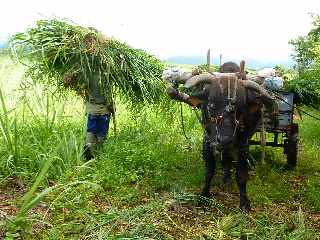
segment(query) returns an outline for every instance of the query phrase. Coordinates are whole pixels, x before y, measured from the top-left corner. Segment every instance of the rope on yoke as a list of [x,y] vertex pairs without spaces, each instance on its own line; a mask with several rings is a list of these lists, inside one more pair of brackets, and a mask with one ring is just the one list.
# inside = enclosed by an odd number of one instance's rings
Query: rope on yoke
[[315,119],[316,120],[320,121],[320,118],[316,116],[314,116],[303,110],[302,109],[295,106],[294,106],[297,110]]
[[272,91],[272,92],[276,98],[282,101],[291,107],[292,107],[298,111],[299,112],[301,112],[307,115],[308,116],[313,118],[319,121],[320,121],[320,117],[315,116],[307,112],[296,106],[295,106],[288,102],[276,93],[277,92]]

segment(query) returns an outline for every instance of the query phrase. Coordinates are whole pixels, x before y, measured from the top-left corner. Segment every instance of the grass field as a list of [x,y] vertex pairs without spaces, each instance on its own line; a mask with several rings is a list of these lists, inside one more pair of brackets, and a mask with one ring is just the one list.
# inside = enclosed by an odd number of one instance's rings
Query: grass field
[[[0,238],[15,239],[302,239],[320,239],[320,123],[306,116],[300,122],[300,148],[298,165],[296,171],[286,172],[281,169],[286,161],[281,149],[268,148],[266,164],[259,163],[259,147],[251,148],[252,155],[257,159],[252,164],[248,186],[248,194],[252,202],[252,211],[246,215],[238,209],[238,192],[234,179],[231,191],[225,190],[221,183],[220,165],[213,184],[214,197],[210,199],[201,199],[198,195],[202,184],[204,167],[201,157],[202,130],[193,112],[187,107],[182,108],[188,141],[184,138],[181,127],[180,109],[178,104],[160,108],[156,106],[146,106],[138,112],[132,112],[122,103],[117,103],[117,136],[111,127],[108,140],[95,159],[85,163],[81,156],[84,137],[85,118],[82,100],[73,95],[61,96],[37,86],[20,83],[24,71],[23,66],[12,62],[6,55],[0,55],[0,224]],[[311,111],[319,116],[320,112]]]

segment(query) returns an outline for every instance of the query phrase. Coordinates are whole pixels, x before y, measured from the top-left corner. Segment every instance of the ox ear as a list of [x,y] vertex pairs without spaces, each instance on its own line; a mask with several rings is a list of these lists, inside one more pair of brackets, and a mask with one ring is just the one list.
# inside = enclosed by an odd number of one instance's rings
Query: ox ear
[[188,101],[190,104],[191,105],[194,107],[197,107],[201,102],[199,98],[192,96],[190,96],[188,100]]

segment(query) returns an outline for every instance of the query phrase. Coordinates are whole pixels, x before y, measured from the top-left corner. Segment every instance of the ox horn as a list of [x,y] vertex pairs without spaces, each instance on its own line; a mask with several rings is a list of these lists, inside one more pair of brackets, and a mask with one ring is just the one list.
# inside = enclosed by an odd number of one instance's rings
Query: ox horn
[[194,76],[186,81],[185,86],[187,88],[189,88],[195,86],[200,83],[210,83],[208,84],[218,81],[220,78],[220,80],[224,80],[238,78],[238,77],[237,73],[205,73],[198,75]]
[[206,73],[202,73],[204,74],[197,75],[190,78],[186,81],[185,86],[187,88],[189,88],[198,85],[200,83],[212,83],[212,82],[217,80],[217,79],[214,75]]
[[254,91],[258,92],[268,98],[272,99],[271,95],[267,92],[267,90],[257,83],[253,81],[249,80],[242,80],[242,83],[245,88],[250,89]]
[[[208,84],[212,83],[216,81],[220,78],[227,77],[231,77],[236,75],[234,74],[224,74],[218,75],[220,74],[213,75],[208,73],[204,73],[204,74],[197,75],[190,78],[186,81],[185,86],[186,88],[190,88],[195,86],[199,84],[200,83],[208,83]],[[267,92],[267,90],[257,83],[253,81],[249,80],[239,80],[244,87],[252,90],[258,92],[264,96],[270,99],[272,99],[271,95]]]
[[192,77],[192,73],[190,72],[183,72],[177,79],[179,83],[184,83],[189,79]]

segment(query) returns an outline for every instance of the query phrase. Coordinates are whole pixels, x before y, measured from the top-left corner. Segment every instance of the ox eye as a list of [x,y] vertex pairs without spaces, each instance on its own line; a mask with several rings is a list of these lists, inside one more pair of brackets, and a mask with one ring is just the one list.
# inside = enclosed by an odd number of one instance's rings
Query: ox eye
[[216,118],[216,122],[219,126],[220,125],[223,123],[223,116],[221,115]]

